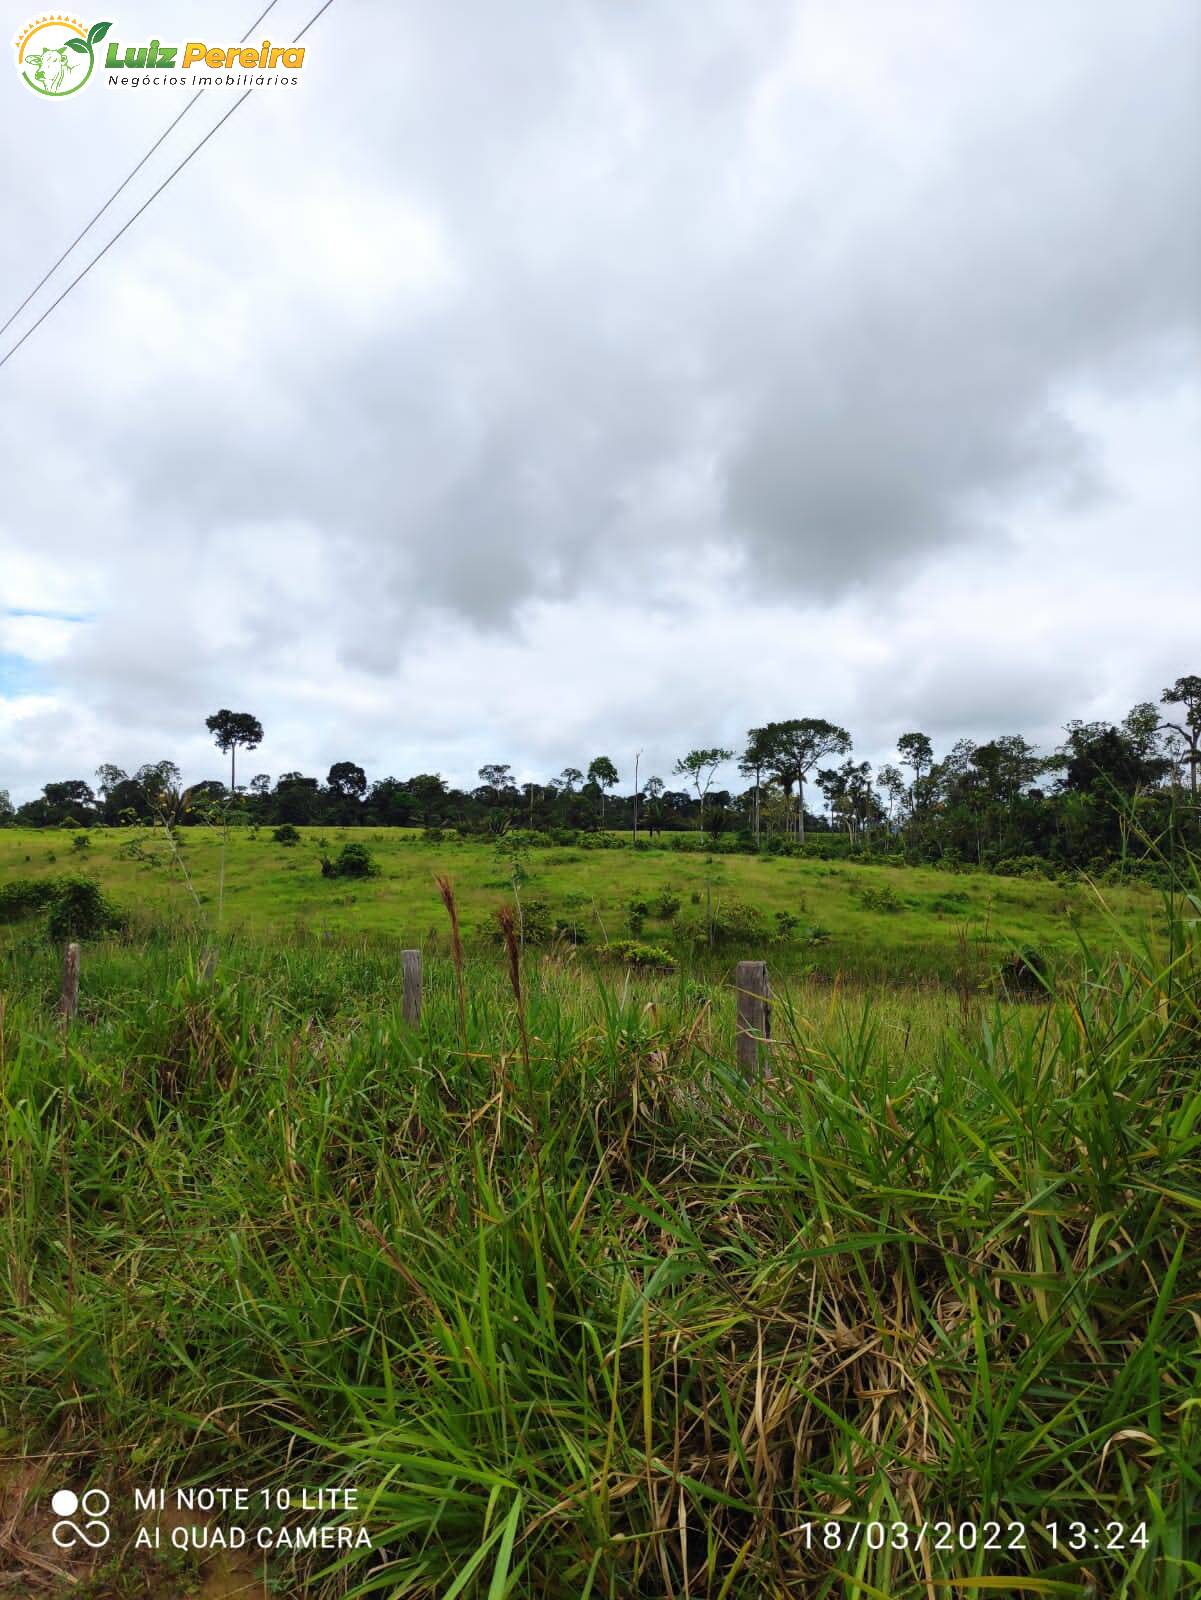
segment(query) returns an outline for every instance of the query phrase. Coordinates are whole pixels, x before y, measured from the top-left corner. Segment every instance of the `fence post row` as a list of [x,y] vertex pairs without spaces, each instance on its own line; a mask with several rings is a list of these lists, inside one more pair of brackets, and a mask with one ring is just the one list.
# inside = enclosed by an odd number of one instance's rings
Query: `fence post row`
[[[749,1075],[758,1074],[761,1062],[766,1076],[771,1076],[770,1062],[766,1052],[771,1036],[770,986],[766,962],[744,961],[737,964],[735,975],[737,1017],[736,1056],[739,1068]],[[406,1023],[415,1026],[420,1023],[423,993],[421,951],[414,949],[402,950],[402,1014]],[[66,945],[59,1010],[64,1019],[73,1019],[77,1012],[80,975],[80,944],[72,942]],[[213,968],[215,951],[206,951],[201,962],[202,978],[209,979]]]
[[422,958],[420,950],[408,949],[401,952],[403,979],[402,1000],[402,1012],[405,1022],[415,1026],[420,1022],[422,1003]]
[[772,1076],[768,1046],[771,1036],[770,986],[766,961],[742,961],[737,964],[735,972],[737,1024],[736,1041],[736,1057],[739,1068],[747,1076],[758,1075],[761,1065],[764,1076]]

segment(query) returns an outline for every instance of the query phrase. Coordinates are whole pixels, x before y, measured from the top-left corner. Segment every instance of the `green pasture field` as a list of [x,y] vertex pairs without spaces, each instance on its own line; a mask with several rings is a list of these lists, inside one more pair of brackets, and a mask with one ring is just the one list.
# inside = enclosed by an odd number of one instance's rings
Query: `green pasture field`
[[[36,923],[7,928],[0,950],[0,1576],[11,1593],[112,1600],[378,1596],[378,1600],[922,1599],[982,1593],[1181,1600],[1201,1582],[1201,1431],[1198,1261],[1201,1257],[1201,976],[1193,898],[1173,935],[1171,964],[1121,936],[1057,998],[1034,1006],[944,988],[859,990],[800,977],[777,990],[771,1078],[746,1082],[732,1065],[732,995],[723,981],[587,968],[566,951],[526,956],[518,998],[494,953],[468,957],[461,980],[446,956],[429,958],[421,1026],[402,1020],[394,951],[361,934],[220,937],[212,969],[197,943],[156,930],[85,943],[79,1014],[67,1025],[54,1015],[61,956]],[[368,1548],[178,1551],[136,1543],[159,1520],[134,1511],[134,1489],[144,1486],[354,1487],[358,1506],[349,1518],[271,1512],[267,1533],[346,1521],[368,1532]],[[111,1544],[95,1556],[51,1543],[48,1496],[62,1484],[102,1488],[113,1502]],[[203,1538],[265,1517],[184,1517]]]
[[[520,897],[544,904],[548,915],[594,952],[628,936],[628,906],[640,898],[651,906],[639,937],[709,969],[736,956],[763,956],[778,970],[901,985],[932,980],[971,986],[982,984],[1014,948],[1034,948],[1055,968],[1076,963],[1084,945],[1099,952],[1112,947],[1115,931],[1142,939],[1163,926],[1163,897],[1146,887],[1005,877],[978,872],[734,854],[550,846],[518,850]],[[0,830],[0,887],[17,878],[82,873],[95,878],[120,908],[164,924],[255,935],[358,934],[436,950],[444,946],[446,923],[434,880],[440,872],[452,877],[468,943],[493,934],[497,904],[513,898],[513,846],[504,840],[427,843],[416,830],[300,830],[301,843],[290,847],[272,842],[271,829],[180,829],[177,857],[161,832],[91,829],[79,851],[66,831]],[[753,907],[766,921],[763,935],[711,951],[705,937],[708,919],[734,903]],[[379,876],[357,880],[322,878],[319,859],[353,841],[367,845],[380,869]],[[655,915],[658,901],[669,890],[682,904],[670,920]],[[784,936],[777,933],[780,912],[797,920]]]
[[[591,942],[502,950],[491,940],[496,905],[513,897],[513,844],[431,843],[412,833],[328,832],[324,849],[365,842],[383,870],[370,880],[323,879],[317,834],[289,849],[247,831],[192,830],[177,851],[162,834],[0,833],[0,884],[87,872],[127,915],[118,930],[83,941],[78,1014],[57,1014],[62,955],[42,910],[0,926],[0,1592],[93,1600],[668,1600],[914,1600],[983,1593],[1182,1600],[1201,1585],[1201,886],[1195,874],[1175,894],[833,862],[549,847],[522,853],[520,895],[590,919]],[[135,1510],[134,1491],[143,1487],[354,1488],[355,1513],[185,1517],[202,1543],[247,1523],[288,1539],[340,1521],[366,1532],[366,1546],[178,1549],[145,1543],[170,1523]],[[687,919],[728,898],[801,916],[803,927],[754,949],[692,952],[673,972],[635,971],[604,955],[632,899],[671,889]],[[770,1074],[746,1078],[734,1064],[734,955],[766,955],[774,977]],[[112,1499],[111,1540],[98,1554],[54,1544],[48,1498],[62,1485],[99,1488]],[[1032,1004],[989,976],[1014,943],[1051,953],[1047,990]],[[424,947],[425,997],[419,1026],[402,1017],[397,948]],[[435,872],[456,883],[468,949],[454,961]],[[643,937],[683,942],[673,920],[649,919]]]

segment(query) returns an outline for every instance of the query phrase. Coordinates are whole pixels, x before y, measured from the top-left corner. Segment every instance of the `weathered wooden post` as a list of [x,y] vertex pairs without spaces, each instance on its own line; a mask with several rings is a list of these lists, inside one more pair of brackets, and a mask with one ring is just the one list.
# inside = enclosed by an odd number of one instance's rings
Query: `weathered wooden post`
[[401,952],[403,977],[402,1004],[402,1013],[405,1021],[414,1027],[420,1023],[422,1004],[422,958],[420,950],[406,949]]
[[767,1046],[771,1033],[770,987],[767,963],[762,961],[744,961],[737,964],[735,972],[737,1028],[736,1037],[736,1056],[739,1067],[746,1076],[758,1075],[761,1060],[765,1076],[772,1076]]
[[65,1021],[70,1021],[77,1014],[80,973],[81,946],[76,942],[69,942],[66,947],[64,959],[62,985],[58,1011]]

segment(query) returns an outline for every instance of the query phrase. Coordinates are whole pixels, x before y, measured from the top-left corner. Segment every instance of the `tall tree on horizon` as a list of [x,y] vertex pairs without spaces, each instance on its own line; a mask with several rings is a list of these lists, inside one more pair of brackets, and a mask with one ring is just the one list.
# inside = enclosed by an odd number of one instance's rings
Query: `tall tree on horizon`
[[771,767],[771,740],[767,727],[748,729],[746,748],[738,764],[741,776],[754,779],[753,814],[753,831],[757,848],[760,841],[761,785],[763,772]]
[[1193,803],[1197,802],[1198,786],[1198,767],[1201,762],[1201,674],[1181,676],[1163,691],[1160,701],[1166,705],[1182,705],[1185,709],[1183,724],[1165,721],[1162,726],[1180,735],[1186,743],[1188,753],[1186,757],[1190,770],[1190,792]]
[[710,789],[718,768],[725,762],[733,759],[734,751],[719,747],[696,748],[678,760],[673,770],[674,774],[687,776],[691,779],[698,796],[701,829],[704,830],[704,809],[705,797]]
[[916,807],[918,788],[923,772],[929,772],[933,764],[933,743],[926,734],[915,731],[902,734],[897,741],[897,750],[901,763],[913,770],[914,778],[910,790],[911,806]]
[[213,736],[217,748],[231,757],[231,775],[230,788],[231,796],[236,796],[236,751],[239,746],[249,750],[257,748],[265,735],[261,722],[251,714],[238,712],[223,708],[206,719],[206,727]]
[[587,770],[587,778],[596,784],[601,793],[601,820],[603,828],[606,791],[618,782],[618,771],[610,758],[602,755],[593,759]]
[[795,782],[798,790],[798,837],[803,845],[805,837],[805,817],[804,790],[806,778],[818,763],[832,755],[845,755],[851,748],[851,736],[845,728],[820,718],[802,718],[769,723],[760,731],[768,768],[783,786],[787,795]]

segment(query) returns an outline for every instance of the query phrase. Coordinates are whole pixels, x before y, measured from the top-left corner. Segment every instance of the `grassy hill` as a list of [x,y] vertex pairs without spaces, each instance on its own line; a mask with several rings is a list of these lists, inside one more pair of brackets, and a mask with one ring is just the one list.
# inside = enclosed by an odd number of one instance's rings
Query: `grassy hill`
[[[490,939],[498,903],[519,895],[533,944],[554,936],[599,954],[631,934],[702,970],[744,955],[766,956],[775,970],[890,984],[931,980],[977,988],[1018,948],[1037,950],[1053,969],[1073,965],[1084,946],[1107,949],[1122,935],[1143,939],[1162,926],[1162,897],[1142,886],[1104,885],[819,859],[708,853],[691,848],[526,847],[519,840],[429,842],[409,830],[299,830],[298,844],[274,843],[270,830],[232,830],[226,840],[209,828],[181,830],[176,851],[160,832],[94,829],[85,835],[0,829],[0,883],[81,873],[94,878],[137,923],[280,937],[323,935],[361,936],[439,950],[447,927],[434,879],[440,872],[453,878],[468,943]],[[322,877],[321,857],[335,856],[348,843],[362,843],[372,853],[379,875],[360,879]]]

